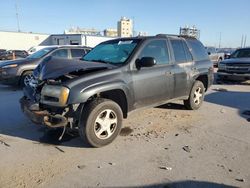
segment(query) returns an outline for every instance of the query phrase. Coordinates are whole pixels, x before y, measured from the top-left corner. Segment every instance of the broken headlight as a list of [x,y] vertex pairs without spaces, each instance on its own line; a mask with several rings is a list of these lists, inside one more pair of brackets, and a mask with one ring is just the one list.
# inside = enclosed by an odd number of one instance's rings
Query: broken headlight
[[69,94],[69,89],[67,87],[51,85],[46,85],[42,88],[41,95],[41,103],[44,104],[55,106],[65,106],[67,102]]

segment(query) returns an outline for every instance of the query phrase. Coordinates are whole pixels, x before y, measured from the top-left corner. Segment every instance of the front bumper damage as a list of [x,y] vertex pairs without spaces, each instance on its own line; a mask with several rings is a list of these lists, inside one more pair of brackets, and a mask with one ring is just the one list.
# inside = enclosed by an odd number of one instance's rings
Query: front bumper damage
[[34,123],[40,125],[45,125],[49,127],[55,128],[60,127],[66,127],[68,123],[68,122],[67,118],[62,115],[58,114],[52,115],[49,111],[40,109],[38,103],[35,103],[30,100],[26,97],[25,96],[21,98],[20,101],[21,108],[25,115]]

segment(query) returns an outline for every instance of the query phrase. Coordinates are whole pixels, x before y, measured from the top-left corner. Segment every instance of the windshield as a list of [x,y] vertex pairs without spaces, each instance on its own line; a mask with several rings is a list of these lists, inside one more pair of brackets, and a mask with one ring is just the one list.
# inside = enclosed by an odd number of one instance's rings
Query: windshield
[[40,50],[36,52],[31,55],[28,56],[28,58],[32,58],[33,59],[37,58],[41,58],[46,55],[50,52],[56,48],[52,47],[48,47],[50,48],[45,48]]
[[236,50],[231,56],[231,58],[250,58],[250,49],[238,49],[240,50]]
[[128,59],[132,52],[135,48],[137,44],[138,44],[140,40],[138,39],[123,39],[119,40],[114,40],[105,42],[98,45],[82,58],[82,60],[89,61],[94,61],[106,63],[118,64],[122,64]]

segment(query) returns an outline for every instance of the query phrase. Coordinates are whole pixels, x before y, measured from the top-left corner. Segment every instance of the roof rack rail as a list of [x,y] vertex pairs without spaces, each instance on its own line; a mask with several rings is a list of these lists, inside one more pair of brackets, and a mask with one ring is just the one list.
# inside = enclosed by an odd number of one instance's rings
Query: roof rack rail
[[195,38],[195,37],[187,35],[183,35],[169,34],[157,34],[156,37],[165,37],[169,36],[178,37],[182,37],[191,38]]
[[172,34],[157,34],[156,37],[164,37],[171,36],[180,37],[180,35]]

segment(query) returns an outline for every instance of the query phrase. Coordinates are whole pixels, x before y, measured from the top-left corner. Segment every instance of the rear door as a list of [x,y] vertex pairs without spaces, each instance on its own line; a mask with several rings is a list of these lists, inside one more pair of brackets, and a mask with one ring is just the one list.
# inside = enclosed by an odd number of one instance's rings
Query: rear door
[[143,57],[152,57],[156,59],[156,64],[152,67],[142,67],[138,70],[135,66],[132,72],[134,97],[135,103],[133,107],[138,108],[155,104],[160,103],[168,99],[172,98],[173,94],[173,82],[172,65],[170,62],[170,58],[167,41],[164,39],[152,39],[145,42],[141,49],[138,53],[137,60]]
[[175,98],[180,97],[187,96],[189,93],[189,86],[191,81],[191,77],[193,69],[193,58],[186,43],[183,39],[179,38],[171,38],[170,41],[172,48],[172,53],[173,51],[175,61],[174,66],[174,96]]

